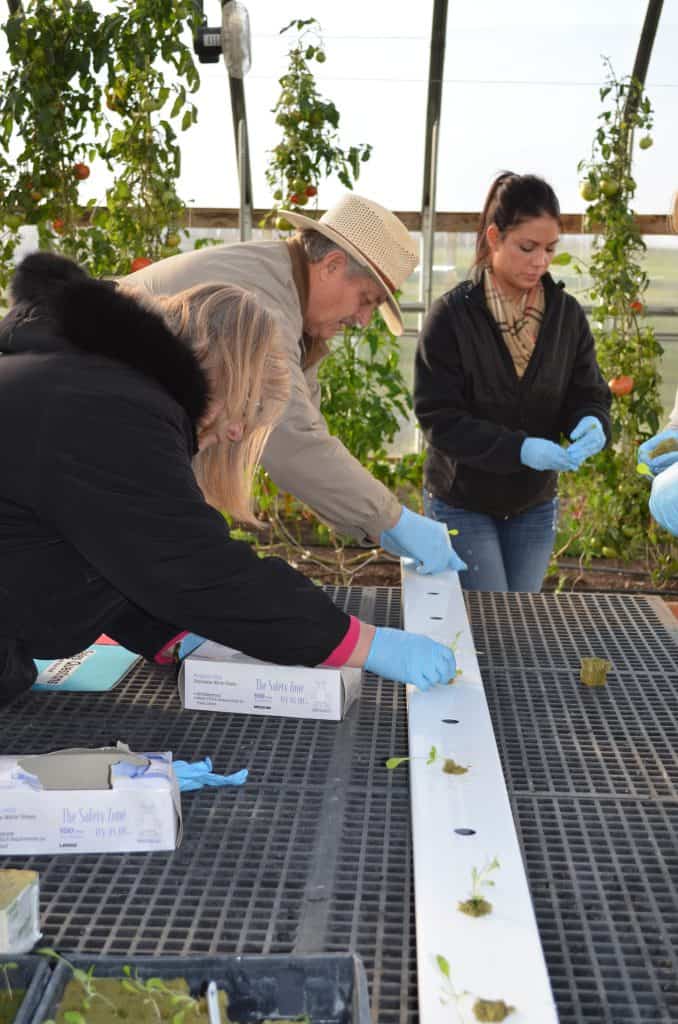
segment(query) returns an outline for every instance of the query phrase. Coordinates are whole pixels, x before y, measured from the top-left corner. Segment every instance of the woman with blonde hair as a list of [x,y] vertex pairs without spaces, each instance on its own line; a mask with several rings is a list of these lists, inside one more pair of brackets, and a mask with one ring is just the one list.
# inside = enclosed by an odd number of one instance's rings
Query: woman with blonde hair
[[254,523],[251,493],[252,473],[269,432],[281,414],[289,394],[288,372],[279,348],[275,320],[249,293],[230,285],[204,284],[162,299],[92,279],[71,261],[49,253],[34,253],[19,265],[12,284],[13,307],[0,328],[0,704],[30,687],[36,675],[33,659],[65,657],[83,650],[102,632],[149,659],[164,661],[189,630],[263,659],[286,664],[363,665],[380,674],[400,650],[397,679],[425,688],[454,677],[454,659],[448,649],[424,637],[370,626],[339,610],[321,590],[279,558],[259,559],[249,545],[232,539],[222,511]]

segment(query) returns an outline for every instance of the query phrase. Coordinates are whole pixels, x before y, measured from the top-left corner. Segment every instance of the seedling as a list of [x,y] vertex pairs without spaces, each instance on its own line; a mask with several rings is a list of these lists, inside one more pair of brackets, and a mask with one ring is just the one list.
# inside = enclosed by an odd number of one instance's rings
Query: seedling
[[15,962],[8,962],[0,964],[0,970],[2,973],[6,992],[7,992],[10,999],[13,997],[13,992],[11,982],[9,976],[9,971],[18,969],[18,964]]
[[463,1003],[471,1003],[471,1011],[475,1019],[480,1022],[503,1022],[515,1008],[507,1004],[502,1000],[489,1000],[475,996],[467,992],[458,993],[451,979],[449,963],[446,958],[439,954],[436,957],[436,962],[444,980],[444,986],[440,996],[441,1005],[447,1005],[451,1002],[455,1003],[460,1010]]
[[[441,764],[441,770],[447,774],[465,774],[469,769],[467,767],[460,765],[452,759],[439,754],[436,747],[432,745],[426,760],[426,765],[432,765],[437,763]],[[402,764],[413,759],[421,759],[405,756],[395,756],[386,760],[385,765],[389,770],[394,770]]]
[[4,982],[5,989],[0,991],[0,1021],[3,1024],[9,1024],[14,1021],[21,1006],[24,1000],[25,990],[17,987],[13,988],[9,976],[11,971],[18,969],[18,964],[13,962],[8,962],[0,965]]
[[580,663],[580,679],[583,684],[590,687],[598,687],[606,685],[607,677],[607,673],[612,666],[610,660],[593,657],[582,657]]
[[[452,642],[448,645],[451,651],[456,655],[456,652],[459,639],[461,635],[461,631],[457,631],[454,638]],[[456,680],[462,673],[461,669],[457,668],[455,673],[455,677],[447,681],[449,685],[453,684]]]
[[472,867],[472,885],[470,897],[466,900],[458,903],[458,908],[461,912],[473,917],[480,917],[489,914],[492,909],[492,904],[482,896],[482,887],[494,887],[494,881],[488,877],[490,873],[498,869],[500,865],[497,857],[480,869]]
[[[109,1007],[105,1019],[117,1019],[122,1017],[144,1021],[168,1022],[172,1024],[190,1024],[208,1020],[205,1000],[192,997],[183,978],[167,979],[153,977],[143,980],[128,964],[122,967],[123,978],[94,977],[95,964],[85,972],[49,947],[37,952],[67,964],[72,973],[72,978],[67,984],[61,999],[58,1018],[64,1024],[88,1024],[90,1009],[95,1005]],[[219,990],[218,997],[222,1018],[227,1019],[228,1000],[225,992]],[[129,1006],[129,995],[136,998],[133,1006]],[[43,1024],[57,1024],[53,1019]]]

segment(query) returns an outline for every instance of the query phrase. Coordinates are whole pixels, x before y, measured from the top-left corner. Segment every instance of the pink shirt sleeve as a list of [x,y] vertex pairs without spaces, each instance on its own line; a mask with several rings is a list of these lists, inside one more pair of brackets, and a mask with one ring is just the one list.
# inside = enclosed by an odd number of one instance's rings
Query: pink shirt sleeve
[[328,667],[339,667],[344,665],[353,652],[358,642],[360,631],[360,621],[351,615],[348,629],[343,639],[340,643],[330,654],[322,664]]

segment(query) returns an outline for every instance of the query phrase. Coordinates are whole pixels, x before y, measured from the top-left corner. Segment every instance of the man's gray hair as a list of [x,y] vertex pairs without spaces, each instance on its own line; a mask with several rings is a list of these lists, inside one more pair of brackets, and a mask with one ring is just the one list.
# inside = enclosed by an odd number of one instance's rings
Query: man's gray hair
[[314,229],[306,229],[301,232],[301,239],[308,262],[313,263],[320,262],[330,251],[338,251],[344,254],[347,260],[346,272],[348,277],[363,276],[372,277],[367,267],[359,262],[337,243]]

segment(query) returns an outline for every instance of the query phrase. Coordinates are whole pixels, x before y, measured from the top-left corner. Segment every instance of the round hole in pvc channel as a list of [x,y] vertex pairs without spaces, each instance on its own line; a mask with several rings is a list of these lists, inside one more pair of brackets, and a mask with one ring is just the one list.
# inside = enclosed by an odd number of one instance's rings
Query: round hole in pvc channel
[[470,836],[476,834],[476,830],[469,828],[457,828],[453,830],[457,834],[461,836]]
[[442,617],[440,616],[430,616],[430,619],[433,620],[442,621]]
[[459,724],[460,719],[459,721],[458,719],[447,718],[441,720],[443,724]]

